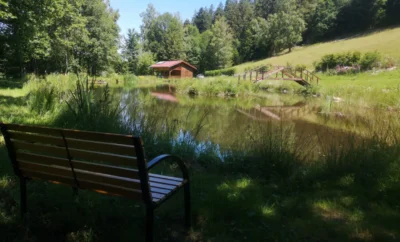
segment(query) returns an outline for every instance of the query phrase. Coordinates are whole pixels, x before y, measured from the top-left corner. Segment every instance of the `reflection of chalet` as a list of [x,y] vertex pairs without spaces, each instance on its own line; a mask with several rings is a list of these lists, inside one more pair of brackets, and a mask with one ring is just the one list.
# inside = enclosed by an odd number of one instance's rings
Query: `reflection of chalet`
[[187,62],[180,60],[176,60],[178,61],[163,61],[152,65],[151,68],[155,70],[156,72],[160,73],[163,78],[192,78],[194,72],[198,69],[192,65]]

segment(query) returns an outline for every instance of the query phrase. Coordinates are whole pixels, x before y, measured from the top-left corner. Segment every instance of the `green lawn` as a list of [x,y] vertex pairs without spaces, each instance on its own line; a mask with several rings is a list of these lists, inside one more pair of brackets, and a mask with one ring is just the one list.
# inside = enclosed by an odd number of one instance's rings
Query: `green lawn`
[[237,66],[236,67],[238,73],[242,73],[247,68],[268,64],[277,65],[286,65],[288,62],[294,65],[299,64],[305,64],[309,69],[313,69],[313,62],[319,60],[322,56],[326,54],[353,51],[367,52],[368,51],[378,51],[385,55],[400,59],[400,50],[399,46],[400,34],[400,28],[394,28],[392,29],[384,30],[345,39],[315,44],[310,46],[298,47],[293,50],[292,53],[282,53],[281,55],[263,60],[245,63]]

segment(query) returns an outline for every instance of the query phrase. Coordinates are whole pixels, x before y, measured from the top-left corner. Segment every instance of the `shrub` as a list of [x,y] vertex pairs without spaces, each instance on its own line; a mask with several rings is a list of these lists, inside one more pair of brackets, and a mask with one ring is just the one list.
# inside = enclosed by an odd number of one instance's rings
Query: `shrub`
[[305,70],[306,70],[306,65],[302,64],[299,64],[295,66],[295,70],[301,72]]
[[191,88],[190,86],[187,92],[189,95],[198,95],[198,91],[197,88],[192,86]]
[[262,73],[264,73],[269,71],[271,67],[271,65],[264,65],[266,66],[262,66],[257,69]]
[[374,68],[379,67],[382,57],[380,53],[376,51],[374,52],[369,52],[365,53],[361,59],[360,64],[361,69],[364,70],[370,70]]
[[205,76],[219,76],[223,75],[232,76],[236,74],[236,69],[234,68],[228,68],[226,69],[217,70],[207,71],[205,72]]
[[223,75],[232,76],[236,74],[236,69],[234,68],[227,68],[229,69],[225,69],[221,70],[221,74]]
[[219,70],[214,70],[212,71],[205,71],[205,76],[220,76],[221,75],[221,71]]
[[397,61],[392,57],[386,56],[382,58],[381,67],[383,68],[387,68],[385,69],[395,67],[397,65]]
[[342,74],[343,73],[356,72],[360,69],[364,71],[379,67],[388,68],[392,67],[396,65],[396,62],[393,58],[385,57],[384,60],[379,52],[366,52],[364,55],[357,51],[353,52],[350,52],[334,54],[328,54],[322,57],[320,61],[314,62],[314,64],[316,71],[328,72],[330,70],[336,69],[336,73]]

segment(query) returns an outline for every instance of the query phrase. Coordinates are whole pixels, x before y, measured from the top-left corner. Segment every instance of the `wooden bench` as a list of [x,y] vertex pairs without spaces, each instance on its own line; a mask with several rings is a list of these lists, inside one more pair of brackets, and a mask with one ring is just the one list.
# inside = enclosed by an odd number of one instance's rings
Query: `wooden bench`
[[[39,179],[68,185],[76,189],[83,189],[92,190],[104,194],[115,195],[143,201],[146,207],[146,241],[153,241],[154,210],[181,188],[184,187],[185,222],[187,227],[191,227],[191,216],[190,193],[188,170],[182,160],[175,156],[169,155],[161,155],[150,161],[146,162],[141,138],[132,136],[82,131],[0,123],[0,126],[14,171],[20,180],[21,210],[22,217],[26,212],[27,203],[26,188],[26,181],[32,179]],[[170,159],[176,161],[182,172],[183,178],[165,176],[149,173],[150,169],[166,159]]]

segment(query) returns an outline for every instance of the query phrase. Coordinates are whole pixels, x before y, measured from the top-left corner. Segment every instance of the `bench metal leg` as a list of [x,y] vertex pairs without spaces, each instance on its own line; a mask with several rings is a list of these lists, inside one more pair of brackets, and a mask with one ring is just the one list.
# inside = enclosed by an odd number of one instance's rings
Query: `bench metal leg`
[[154,217],[154,209],[153,209],[150,204],[148,207],[147,205],[146,216],[146,242],[153,242],[153,235]]
[[189,182],[184,185],[184,194],[185,212],[185,224],[187,228],[190,228],[191,226],[191,207],[190,190],[190,184]]
[[20,180],[20,201],[21,217],[24,217],[27,211],[27,205],[26,188],[26,179],[21,177]]

